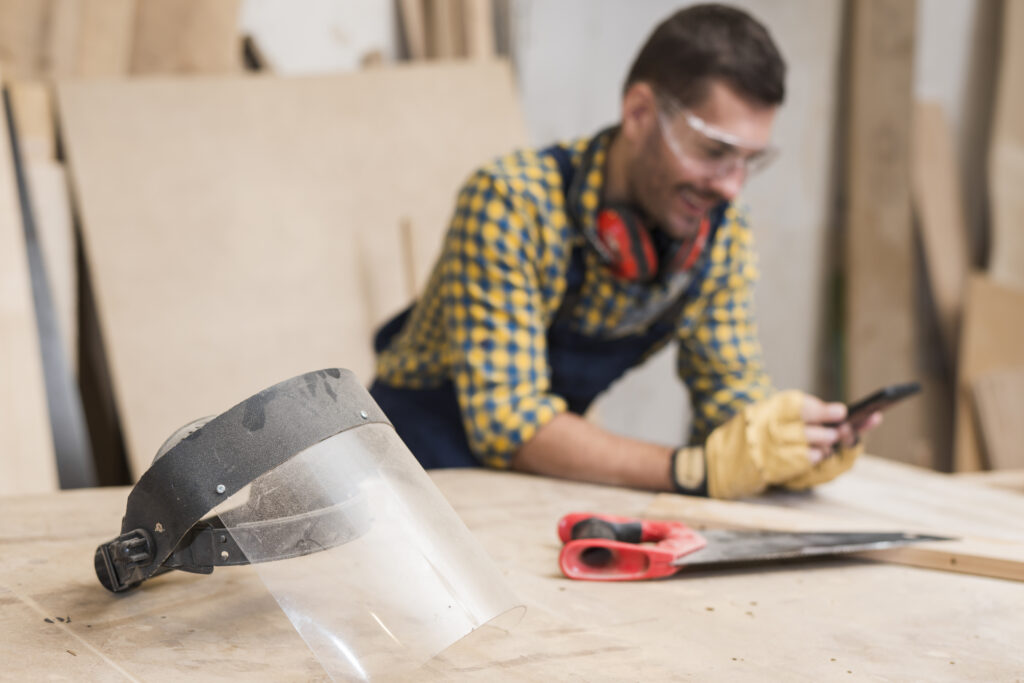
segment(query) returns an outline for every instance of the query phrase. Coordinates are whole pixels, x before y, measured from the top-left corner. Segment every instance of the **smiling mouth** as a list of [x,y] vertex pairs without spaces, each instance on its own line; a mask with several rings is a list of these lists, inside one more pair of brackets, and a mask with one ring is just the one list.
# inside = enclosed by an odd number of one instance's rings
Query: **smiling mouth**
[[718,197],[712,197],[704,194],[698,193],[689,188],[684,188],[679,191],[678,195],[683,205],[689,213],[700,215],[704,214],[711,210],[719,201]]

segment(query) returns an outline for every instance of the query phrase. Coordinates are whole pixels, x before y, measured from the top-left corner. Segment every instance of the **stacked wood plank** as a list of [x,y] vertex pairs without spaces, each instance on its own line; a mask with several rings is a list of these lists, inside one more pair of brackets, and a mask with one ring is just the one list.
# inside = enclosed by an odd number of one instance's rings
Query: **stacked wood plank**
[[162,0],[158,2],[131,0],[0,0],[0,58],[14,78],[54,78],[103,77],[158,73],[216,73],[236,71],[241,68],[241,46],[238,23],[241,0]]
[[403,37],[408,55],[412,59],[436,58],[447,59],[461,58],[488,59],[496,56],[495,16],[493,0],[400,0],[399,4]]

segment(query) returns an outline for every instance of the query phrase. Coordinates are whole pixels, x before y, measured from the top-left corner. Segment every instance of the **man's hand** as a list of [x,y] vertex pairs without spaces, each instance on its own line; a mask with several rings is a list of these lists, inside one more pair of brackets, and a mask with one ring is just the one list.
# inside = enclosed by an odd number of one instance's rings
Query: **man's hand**
[[835,453],[837,446],[846,449],[856,446],[862,435],[881,424],[882,416],[880,412],[873,413],[855,428],[845,421],[847,410],[845,404],[836,402],[827,403],[812,395],[804,395],[801,415],[805,425],[805,432],[809,448],[808,458],[812,464],[816,465]]
[[846,407],[840,403],[827,403],[798,391],[786,391],[758,403],[747,406],[731,419],[713,431],[705,445],[709,495],[718,498],[737,498],[756,494],[771,486],[781,486],[792,489],[804,489],[832,479],[849,469],[863,449],[858,440],[860,434],[880,423],[881,415],[875,414],[855,429],[841,422],[846,418]]

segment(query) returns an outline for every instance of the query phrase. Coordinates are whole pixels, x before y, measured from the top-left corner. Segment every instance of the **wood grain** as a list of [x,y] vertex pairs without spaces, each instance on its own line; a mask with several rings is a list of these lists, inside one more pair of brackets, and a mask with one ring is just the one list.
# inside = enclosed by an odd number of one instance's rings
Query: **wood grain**
[[914,109],[911,175],[917,223],[925,257],[925,268],[939,323],[943,346],[949,367],[954,367],[955,363],[968,268],[967,233],[952,130],[940,103],[918,101]]
[[22,220],[7,129],[6,112],[0,115],[2,125],[0,136],[0,495],[54,491],[57,487],[56,463],[49,421],[39,343]]
[[[1018,647],[1024,583],[872,562],[838,560],[767,569],[685,573],[669,580],[612,584],[568,581],[557,572],[558,541],[554,531],[559,516],[576,509],[639,516],[655,498],[649,493],[483,470],[444,470],[431,473],[434,480],[527,607],[526,616],[507,630],[458,644],[433,661],[416,680],[501,681],[562,680],[567,674],[586,681],[655,680],[764,681],[766,671],[785,672],[786,680],[1013,680],[1024,667],[1024,656]],[[112,537],[119,527],[128,490],[118,488],[21,497],[7,501],[0,522],[0,638],[22,655],[5,662],[5,673],[19,681],[43,678],[173,680],[195,678],[201,662],[203,680],[327,680],[251,569],[243,567],[218,568],[210,577],[172,573],[155,579],[129,594],[115,598],[98,586],[88,559],[96,544]],[[846,476],[860,479],[859,467]]]
[[1024,363],[1020,367],[998,370],[983,374],[975,379],[973,385],[973,395],[976,419],[987,462],[995,469],[1014,469],[1024,468],[1024,385]]
[[1021,229],[1021,222],[1024,218],[1024,194],[1020,191],[1024,178],[1024,3],[1007,1],[1003,6],[1001,54],[989,156],[989,180],[991,204],[991,237],[989,272],[996,280],[1019,287],[1024,287],[1024,233]]
[[[918,378],[914,286],[914,256],[909,177],[909,157],[916,3],[903,0],[855,0],[850,7],[850,63],[848,101],[845,237],[845,309],[847,398],[852,400],[889,384]],[[933,463],[922,402],[909,402],[888,413],[885,423],[872,434],[873,453],[926,466]]]
[[202,73],[213,74],[239,72],[242,66],[242,52],[239,19],[241,0],[175,0],[171,2],[140,2],[137,9],[131,55],[130,72],[138,75],[176,73]]
[[901,548],[857,554],[872,559],[935,569],[1024,581],[1024,496],[977,486],[943,474],[930,472],[865,456],[852,473],[806,494],[780,493],[751,502],[720,501],[661,494],[646,512],[649,517],[673,519],[710,527],[768,529],[790,531],[900,531],[955,537],[956,541],[916,544]]
[[974,471],[988,467],[983,458],[973,407],[973,388],[975,380],[984,374],[998,369],[1024,365],[1024,317],[1020,316],[1024,308],[1024,289],[1001,285],[989,277],[977,273],[969,279],[958,371],[954,466],[956,471]]
[[525,141],[525,133],[507,64],[398,67],[342,76],[290,79],[232,77],[64,83],[59,90],[60,113],[114,388],[135,477],[145,470],[164,437],[195,417],[219,413],[257,391],[296,374],[323,367],[348,367],[366,382],[372,375],[371,329],[409,303],[399,243],[399,225],[407,218],[417,232],[418,258],[432,259],[439,248],[458,188],[475,167]]

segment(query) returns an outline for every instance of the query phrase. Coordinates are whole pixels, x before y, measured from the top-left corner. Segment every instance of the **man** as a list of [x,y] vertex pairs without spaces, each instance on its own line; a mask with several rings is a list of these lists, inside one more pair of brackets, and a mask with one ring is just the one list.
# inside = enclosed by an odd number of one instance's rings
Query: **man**
[[[800,489],[828,480],[849,468],[860,451],[857,436],[880,422],[878,413],[857,428],[834,426],[845,418],[845,407],[793,391],[775,394],[764,371],[752,313],[754,259],[747,219],[734,203],[748,175],[769,162],[772,125],[783,98],[785,65],[765,28],[741,10],[704,4],[679,11],[658,26],[638,55],[624,86],[620,125],[570,144],[517,152],[479,169],[461,190],[443,250],[422,299],[377,334],[378,376],[370,391],[424,467],[487,465],[573,479],[726,498],[749,496],[774,485]],[[678,373],[690,391],[695,415],[689,447],[659,445],[614,435],[580,417],[592,400],[628,369],[673,339],[679,347]]]

